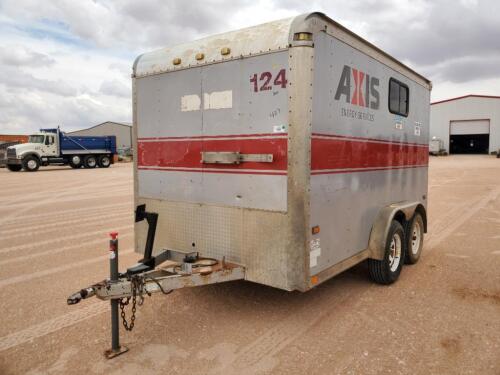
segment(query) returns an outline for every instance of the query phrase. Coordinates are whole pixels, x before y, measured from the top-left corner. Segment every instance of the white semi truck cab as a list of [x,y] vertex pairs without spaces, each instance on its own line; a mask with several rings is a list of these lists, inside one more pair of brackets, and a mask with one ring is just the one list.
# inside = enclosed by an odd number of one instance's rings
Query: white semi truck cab
[[7,166],[10,171],[18,172],[22,169],[29,171],[37,171],[40,166],[55,165],[69,165],[76,170],[81,167],[90,168],[94,168],[97,166],[104,168],[109,167],[113,162],[113,157],[116,152],[116,136],[80,136],[76,137],[70,136],[63,132],[58,128],[53,129],[42,129],[37,133],[30,135],[27,143],[12,146],[7,149]]

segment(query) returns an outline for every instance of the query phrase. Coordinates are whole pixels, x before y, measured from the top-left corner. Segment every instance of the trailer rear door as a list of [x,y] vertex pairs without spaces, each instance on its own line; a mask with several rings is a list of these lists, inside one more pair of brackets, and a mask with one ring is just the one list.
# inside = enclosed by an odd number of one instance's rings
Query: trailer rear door
[[284,51],[275,53],[141,78],[136,79],[137,100],[138,170],[139,197],[280,211],[286,211],[287,179],[287,106],[286,77],[288,54]]

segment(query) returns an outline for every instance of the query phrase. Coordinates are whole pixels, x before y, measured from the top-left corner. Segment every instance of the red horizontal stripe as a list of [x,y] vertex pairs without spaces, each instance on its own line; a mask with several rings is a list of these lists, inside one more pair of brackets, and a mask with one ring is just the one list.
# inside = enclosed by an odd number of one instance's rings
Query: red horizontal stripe
[[393,140],[389,140],[373,138],[362,137],[350,136],[339,135],[329,134],[316,133],[312,133],[312,138],[324,137],[328,138],[343,139],[347,139],[356,141],[369,142],[385,143],[396,144],[415,145],[421,147],[425,147],[429,148],[427,144],[415,143]]
[[153,170],[175,172],[189,172],[208,173],[212,173],[241,174],[264,175],[286,175],[286,171],[275,171],[277,172],[253,170],[251,171],[233,170],[226,169],[214,170],[201,169],[191,168],[179,168],[179,169],[152,167],[138,167],[139,170]]
[[[138,142],[138,167],[156,167],[183,168],[190,169],[195,168],[202,170],[208,168],[212,169],[216,168],[221,170],[228,169],[234,170],[243,169],[249,170],[286,171],[287,167],[287,138],[269,138],[267,139],[232,139],[228,140],[206,139],[199,139],[179,140],[171,142],[154,141],[142,142]],[[207,164],[201,163],[201,151],[210,152],[238,152],[244,154],[273,154],[273,162],[269,163],[255,162],[244,162],[238,165],[230,164]]]
[[423,147],[418,145],[399,143],[381,143],[368,141],[328,138],[313,138],[311,148],[311,170],[361,169],[412,166],[428,164],[428,147]]
[[[145,142],[138,141],[138,169],[149,170],[219,173],[264,174],[274,174],[283,175],[287,173],[287,142],[286,135],[275,133],[266,134],[224,135],[210,137],[191,137],[187,139],[180,137],[168,137],[161,139],[151,139],[142,138]],[[311,143],[311,174],[352,173],[371,171],[421,167],[428,165],[428,146],[424,144],[419,144],[385,140],[314,133]],[[243,154],[273,154],[273,163],[244,162],[238,165],[210,164],[201,163],[201,151],[228,152],[239,152]],[[273,137],[257,139],[247,139],[258,136]]]

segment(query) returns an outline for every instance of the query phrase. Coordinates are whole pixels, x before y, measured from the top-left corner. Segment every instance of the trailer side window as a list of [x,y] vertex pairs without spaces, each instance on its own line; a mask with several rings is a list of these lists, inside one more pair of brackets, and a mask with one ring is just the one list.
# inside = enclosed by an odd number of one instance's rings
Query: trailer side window
[[409,89],[407,85],[393,78],[391,78],[389,82],[389,112],[407,117],[409,110]]

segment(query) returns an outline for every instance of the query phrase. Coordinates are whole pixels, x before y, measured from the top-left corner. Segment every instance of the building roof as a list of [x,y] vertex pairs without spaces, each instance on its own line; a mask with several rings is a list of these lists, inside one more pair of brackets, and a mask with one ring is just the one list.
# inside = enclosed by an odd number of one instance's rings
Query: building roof
[[[322,31],[335,34],[336,31],[343,36],[356,40],[358,44],[369,48],[378,58],[383,57],[397,67],[412,75],[411,79],[420,79],[430,87],[430,81],[393,57],[319,11],[300,15],[290,18],[271,22],[204,38],[199,40],[185,43],[168,48],[164,48],[143,54],[137,57],[133,65],[133,73],[135,77],[139,77],[225,61],[286,49],[292,45],[301,45],[301,40],[295,40],[295,33],[318,33]],[[223,48],[227,48],[228,53],[224,55],[221,53]],[[174,60],[178,60],[175,65]]]
[[431,103],[431,105],[433,105],[448,102],[463,99],[472,97],[481,98],[500,99],[500,96],[480,95],[474,94],[470,94],[468,95],[457,97],[447,99],[434,102]]
[[105,124],[110,123],[123,126],[132,127],[132,124],[130,123],[121,122],[111,121],[106,121],[102,123],[100,123],[98,124],[87,128],[75,130],[67,133],[71,133],[78,132],[95,128]]

